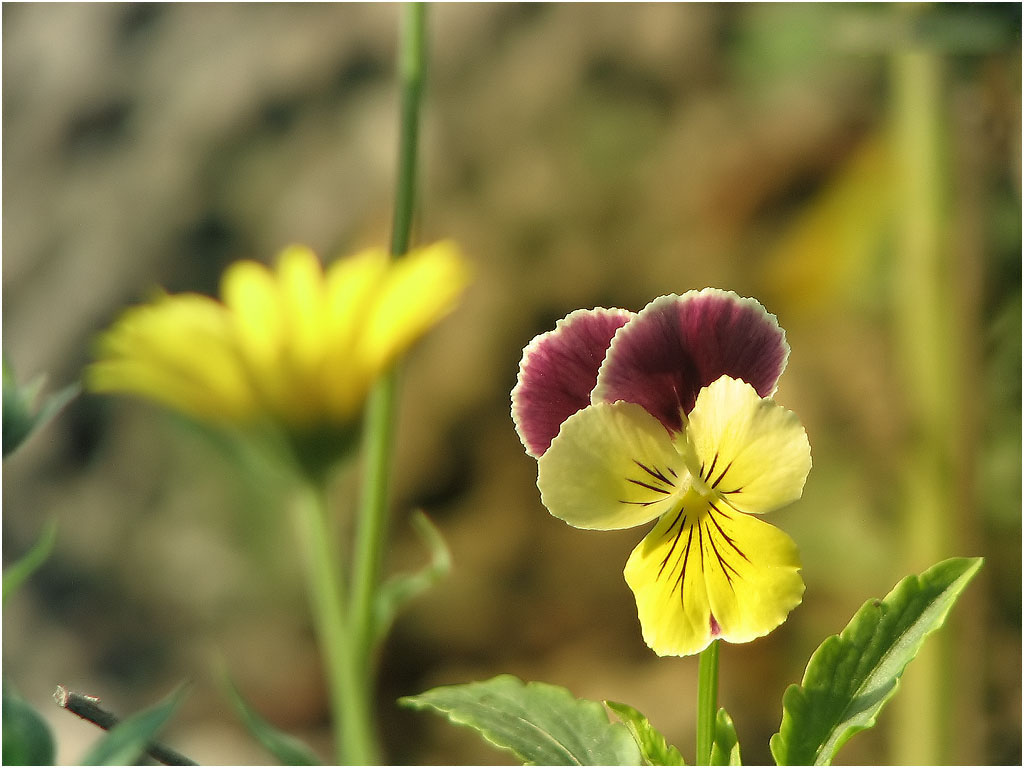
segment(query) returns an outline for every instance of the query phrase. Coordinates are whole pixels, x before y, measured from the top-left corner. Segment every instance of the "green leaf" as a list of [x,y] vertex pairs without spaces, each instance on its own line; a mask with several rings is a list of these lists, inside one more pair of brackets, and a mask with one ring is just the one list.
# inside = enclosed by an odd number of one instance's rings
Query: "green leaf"
[[451,566],[450,552],[440,532],[422,511],[416,510],[411,519],[411,523],[428,549],[431,559],[425,567],[418,571],[393,577],[382,585],[378,593],[376,605],[376,635],[378,640],[382,639],[387,633],[397,614],[403,606],[436,584],[449,573]]
[[296,738],[277,729],[260,716],[242,697],[240,693],[225,672],[224,677],[224,684],[232,703],[247,729],[260,743],[268,751],[283,765],[320,765],[319,761],[310,748]]
[[512,675],[501,675],[486,681],[436,688],[421,694],[400,699],[398,703],[416,709],[438,711],[452,722],[473,728],[494,745],[511,751],[525,764],[554,765],[639,765],[643,758],[627,727],[610,721],[607,712],[599,702],[575,698],[564,688],[537,682],[525,683]]
[[715,735],[710,758],[710,764],[716,766],[737,766],[742,765],[739,742],[733,722],[724,708],[719,708],[716,718],[715,727]]
[[3,412],[2,431],[2,454],[5,458],[24,442],[34,432],[50,421],[80,390],[77,384],[71,385],[50,396],[43,404],[38,411],[34,413],[34,403],[43,385],[44,378],[40,376],[24,387],[17,385],[12,366],[4,354],[2,372],[3,376],[2,403]]
[[53,738],[49,728],[41,716],[4,680],[2,698],[2,761],[4,765],[53,765],[55,761],[55,748]]
[[834,635],[825,640],[814,653],[808,663],[801,685],[791,685],[784,694],[781,730],[770,739],[771,751],[778,765],[829,765],[839,748],[855,733],[873,726],[882,707],[894,694],[906,665],[916,656],[925,638],[942,625],[953,604],[982,565],[982,558],[955,558],[941,562],[920,575],[906,577],[882,600],[871,600],[864,604],[840,635]]
[[685,763],[679,751],[676,747],[667,744],[665,737],[651,725],[648,719],[636,709],[628,705],[612,701],[605,701],[606,705],[621,719],[633,737],[642,755],[645,764],[655,766],[683,766]]
[[39,538],[29,551],[3,573],[2,582],[2,601],[5,605],[8,597],[42,565],[51,553],[55,542],[57,529],[56,520],[52,519],[47,522]]
[[82,760],[82,765],[137,765],[158,732],[167,723],[179,706],[184,695],[184,688],[180,688],[155,706],[138,713],[122,721],[109,731],[106,736],[93,746]]

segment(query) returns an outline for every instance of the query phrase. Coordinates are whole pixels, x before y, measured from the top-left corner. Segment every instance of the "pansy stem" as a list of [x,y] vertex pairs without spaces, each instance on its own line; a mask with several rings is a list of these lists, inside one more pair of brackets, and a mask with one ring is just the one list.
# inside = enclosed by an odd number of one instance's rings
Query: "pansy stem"
[[[351,616],[354,636],[350,652],[350,660],[364,704],[369,707],[373,699],[373,652],[377,641],[376,604],[383,549],[386,538],[389,480],[391,474],[395,409],[398,389],[397,374],[393,370],[379,379],[370,395],[365,419],[362,451],[363,481],[352,573],[352,595]],[[426,55],[425,34],[425,3],[408,3],[403,8],[403,25],[399,56],[401,103],[397,178],[390,252],[395,259],[409,250],[415,200],[418,127]],[[366,762],[375,762],[375,752]]]
[[696,741],[696,765],[709,765],[711,756],[717,712],[718,666],[718,649],[719,641],[715,640],[699,655],[698,682],[697,728]]

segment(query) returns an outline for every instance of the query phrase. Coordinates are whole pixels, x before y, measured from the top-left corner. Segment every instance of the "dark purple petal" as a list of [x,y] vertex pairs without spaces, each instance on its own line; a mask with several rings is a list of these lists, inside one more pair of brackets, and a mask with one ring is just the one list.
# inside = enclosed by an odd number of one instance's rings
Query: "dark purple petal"
[[591,310],[576,310],[558,322],[554,330],[537,336],[524,350],[517,383],[512,392],[512,416],[521,440],[528,454],[538,458],[545,452],[567,418],[591,403],[590,396],[596,382],[597,374],[613,336],[635,314],[625,310],[596,308]]
[[660,297],[649,304],[615,336],[600,370],[597,384],[592,395],[593,402],[625,400],[641,405],[672,431],[681,430],[680,410],[687,413],[693,408],[698,391],[724,375],[747,381],[762,398],[772,393],[788,359],[789,347],[775,317],[754,299],[741,297],[731,292],[707,288],[700,291],[690,291],[681,297],[674,295]]

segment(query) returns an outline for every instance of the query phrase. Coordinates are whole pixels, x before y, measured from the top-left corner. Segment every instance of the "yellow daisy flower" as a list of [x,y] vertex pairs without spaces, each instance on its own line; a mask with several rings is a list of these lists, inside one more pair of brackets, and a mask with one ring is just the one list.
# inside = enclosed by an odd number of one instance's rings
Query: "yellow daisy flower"
[[378,248],[333,263],[325,270],[311,249],[291,245],[279,255],[275,270],[253,261],[237,261],[226,270],[221,283],[221,301],[197,294],[160,295],[154,302],[129,309],[97,342],[97,360],[86,371],[86,384],[92,391],[141,395],[202,421],[224,426],[274,422],[293,434],[353,431],[372,383],[427,330],[452,309],[468,280],[467,268],[453,242],[441,242],[412,252],[395,262]]

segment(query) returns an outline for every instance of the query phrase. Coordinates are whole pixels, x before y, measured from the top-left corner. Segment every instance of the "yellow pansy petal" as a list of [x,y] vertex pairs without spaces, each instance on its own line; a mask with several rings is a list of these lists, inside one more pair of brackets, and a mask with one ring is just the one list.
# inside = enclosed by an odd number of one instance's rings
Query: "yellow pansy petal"
[[711,509],[702,524],[706,548],[704,571],[711,611],[718,625],[721,638],[731,642],[747,642],[766,634],[785,621],[790,611],[801,602],[804,585],[799,573],[800,563],[796,545],[789,536],[777,528],[757,518],[722,507]]
[[635,596],[644,639],[658,655],[687,655],[700,652],[716,637],[732,642],[746,642],[764,635],[782,623],[793,608],[800,603],[804,587],[799,571],[800,565],[795,543],[782,531],[758,519],[709,502],[695,490],[687,493],[676,509],[665,515],[631,554],[623,574]]
[[389,365],[427,330],[452,309],[469,279],[469,273],[456,245],[449,241],[443,241],[412,252],[394,263],[389,270],[367,318],[357,355],[369,375],[375,375]]
[[544,504],[553,515],[578,528],[605,530],[628,528],[651,520],[665,512],[674,493],[686,479],[681,459],[664,427],[640,406],[620,401],[613,404],[601,403],[584,408],[566,419],[547,451],[538,460],[538,484]]
[[685,435],[700,465],[700,478],[734,509],[751,513],[767,512],[799,499],[811,464],[810,449],[806,434],[797,417],[771,400],[760,398],[752,387],[743,381],[724,376],[700,391],[694,408],[689,415]]
[[711,612],[703,571],[707,556],[702,527],[697,523],[706,508],[706,501],[696,493],[689,492],[670,513],[664,515],[654,528],[631,553],[624,571],[625,579],[635,597],[644,641],[659,655],[689,655],[702,651],[712,640]]

